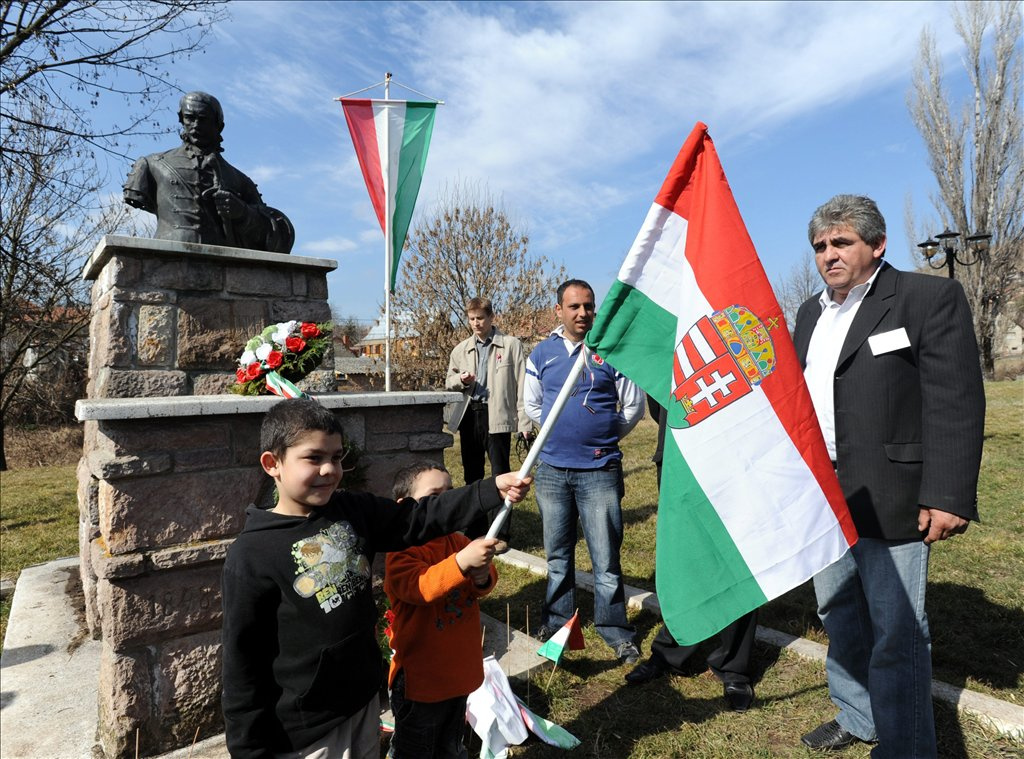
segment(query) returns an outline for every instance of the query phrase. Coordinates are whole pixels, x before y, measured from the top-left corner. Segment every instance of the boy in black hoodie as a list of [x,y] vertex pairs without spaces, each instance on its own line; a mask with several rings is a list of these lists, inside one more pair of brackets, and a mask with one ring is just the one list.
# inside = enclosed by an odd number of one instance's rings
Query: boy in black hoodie
[[266,416],[261,431],[261,466],[276,482],[279,503],[269,512],[250,505],[245,526],[227,555],[223,579],[223,705],[228,749],[232,757],[340,757],[346,749],[354,759],[378,757],[378,691],[382,678],[382,662],[375,636],[377,616],[370,585],[370,566],[375,551],[397,551],[464,528],[483,512],[498,507],[505,497],[516,503],[528,492],[530,478],[520,481],[514,472],[416,501],[408,499],[398,502],[369,495],[336,491],[342,477],[343,444],[341,427],[333,414],[311,399],[282,400]]

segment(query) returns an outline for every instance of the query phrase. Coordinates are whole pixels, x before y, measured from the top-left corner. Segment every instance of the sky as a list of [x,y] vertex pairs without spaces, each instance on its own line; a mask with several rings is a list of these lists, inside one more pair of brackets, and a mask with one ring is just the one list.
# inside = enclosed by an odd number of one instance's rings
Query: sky
[[[224,157],[255,180],[266,202],[287,214],[296,228],[295,254],[335,259],[339,268],[328,277],[329,296],[338,313],[368,320],[378,316],[384,292],[383,241],[336,97],[382,82],[388,70],[395,81],[446,103],[438,111],[415,218],[430,212],[447,186],[462,182],[487,189],[529,234],[531,251],[565,265],[570,275],[591,281],[599,300],[608,289],[683,141],[698,120],[707,124],[748,230],[770,279],[778,283],[810,252],[805,229],[813,209],[838,192],[865,194],[876,199],[889,225],[888,259],[900,269],[913,266],[903,212],[909,196],[919,217],[934,219],[927,232],[940,232],[930,199],[936,185],[906,105],[922,29],[932,30],[955,97],[965,90],[959,55],[962,49],[945,2],[650,3],[240,2],[229,4],[230,19],[215,25],[206,51],[175,64],[170,73],[183,90],[203,90],[219,98],[225,112]],[[136,145],[139,155],[175,146],[173,135]],[[421,99],[392,83],[391,98]],[[167,102],[166,122],[174,124],[177,98]],[[360,96],[383,97],[383,86]]]

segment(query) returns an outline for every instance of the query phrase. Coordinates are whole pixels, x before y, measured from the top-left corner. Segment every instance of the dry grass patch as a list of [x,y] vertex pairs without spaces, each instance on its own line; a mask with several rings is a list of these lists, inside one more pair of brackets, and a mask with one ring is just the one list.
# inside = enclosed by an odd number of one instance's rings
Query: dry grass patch
[[71,426],[19,428],[5,428],[7,461],[9,469],[14,470],[39,467],[60,466],[77,463],[82,454],[83,428],[80,424]]

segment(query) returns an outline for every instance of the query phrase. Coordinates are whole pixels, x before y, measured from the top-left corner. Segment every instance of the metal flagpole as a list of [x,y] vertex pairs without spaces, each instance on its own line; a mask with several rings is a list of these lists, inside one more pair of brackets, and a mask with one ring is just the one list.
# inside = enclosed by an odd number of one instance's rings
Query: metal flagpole
[[[548,415],[517,474],[520,479],[527,477],[533,468],[540,453],[570,394],[586,364],[587,346],[582,343],[579,356],[558,394]],[[497,514],[486,535],[487,538],[495,538],[511,511],[512,503],[506,498],[502,507]]]
[[[384,153],[386,164],[383,174],[384,203],[385,207],[384,243],[385,257],[385,392],[391,392],[391,300],[390,296],[391,268],[392,257],[391,252],[391,231],[393,210],[391,201],[390,186],[390,148],[391,114],[390,109],[385,106]],[[384,83],[384,99],[389,101],[390,72],[386,72]]]

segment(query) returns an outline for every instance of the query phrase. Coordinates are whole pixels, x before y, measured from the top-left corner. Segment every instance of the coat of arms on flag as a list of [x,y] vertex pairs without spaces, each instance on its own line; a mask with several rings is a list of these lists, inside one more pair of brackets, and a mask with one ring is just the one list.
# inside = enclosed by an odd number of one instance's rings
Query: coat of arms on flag
[[743,306],[733,305],[700,318],[684,335],[676,347],[673,362],[673,398],[682,404],[686,426],[692,426],[747,394],[773,371],[775,364],[775,354],[769,331],[757,316]]

